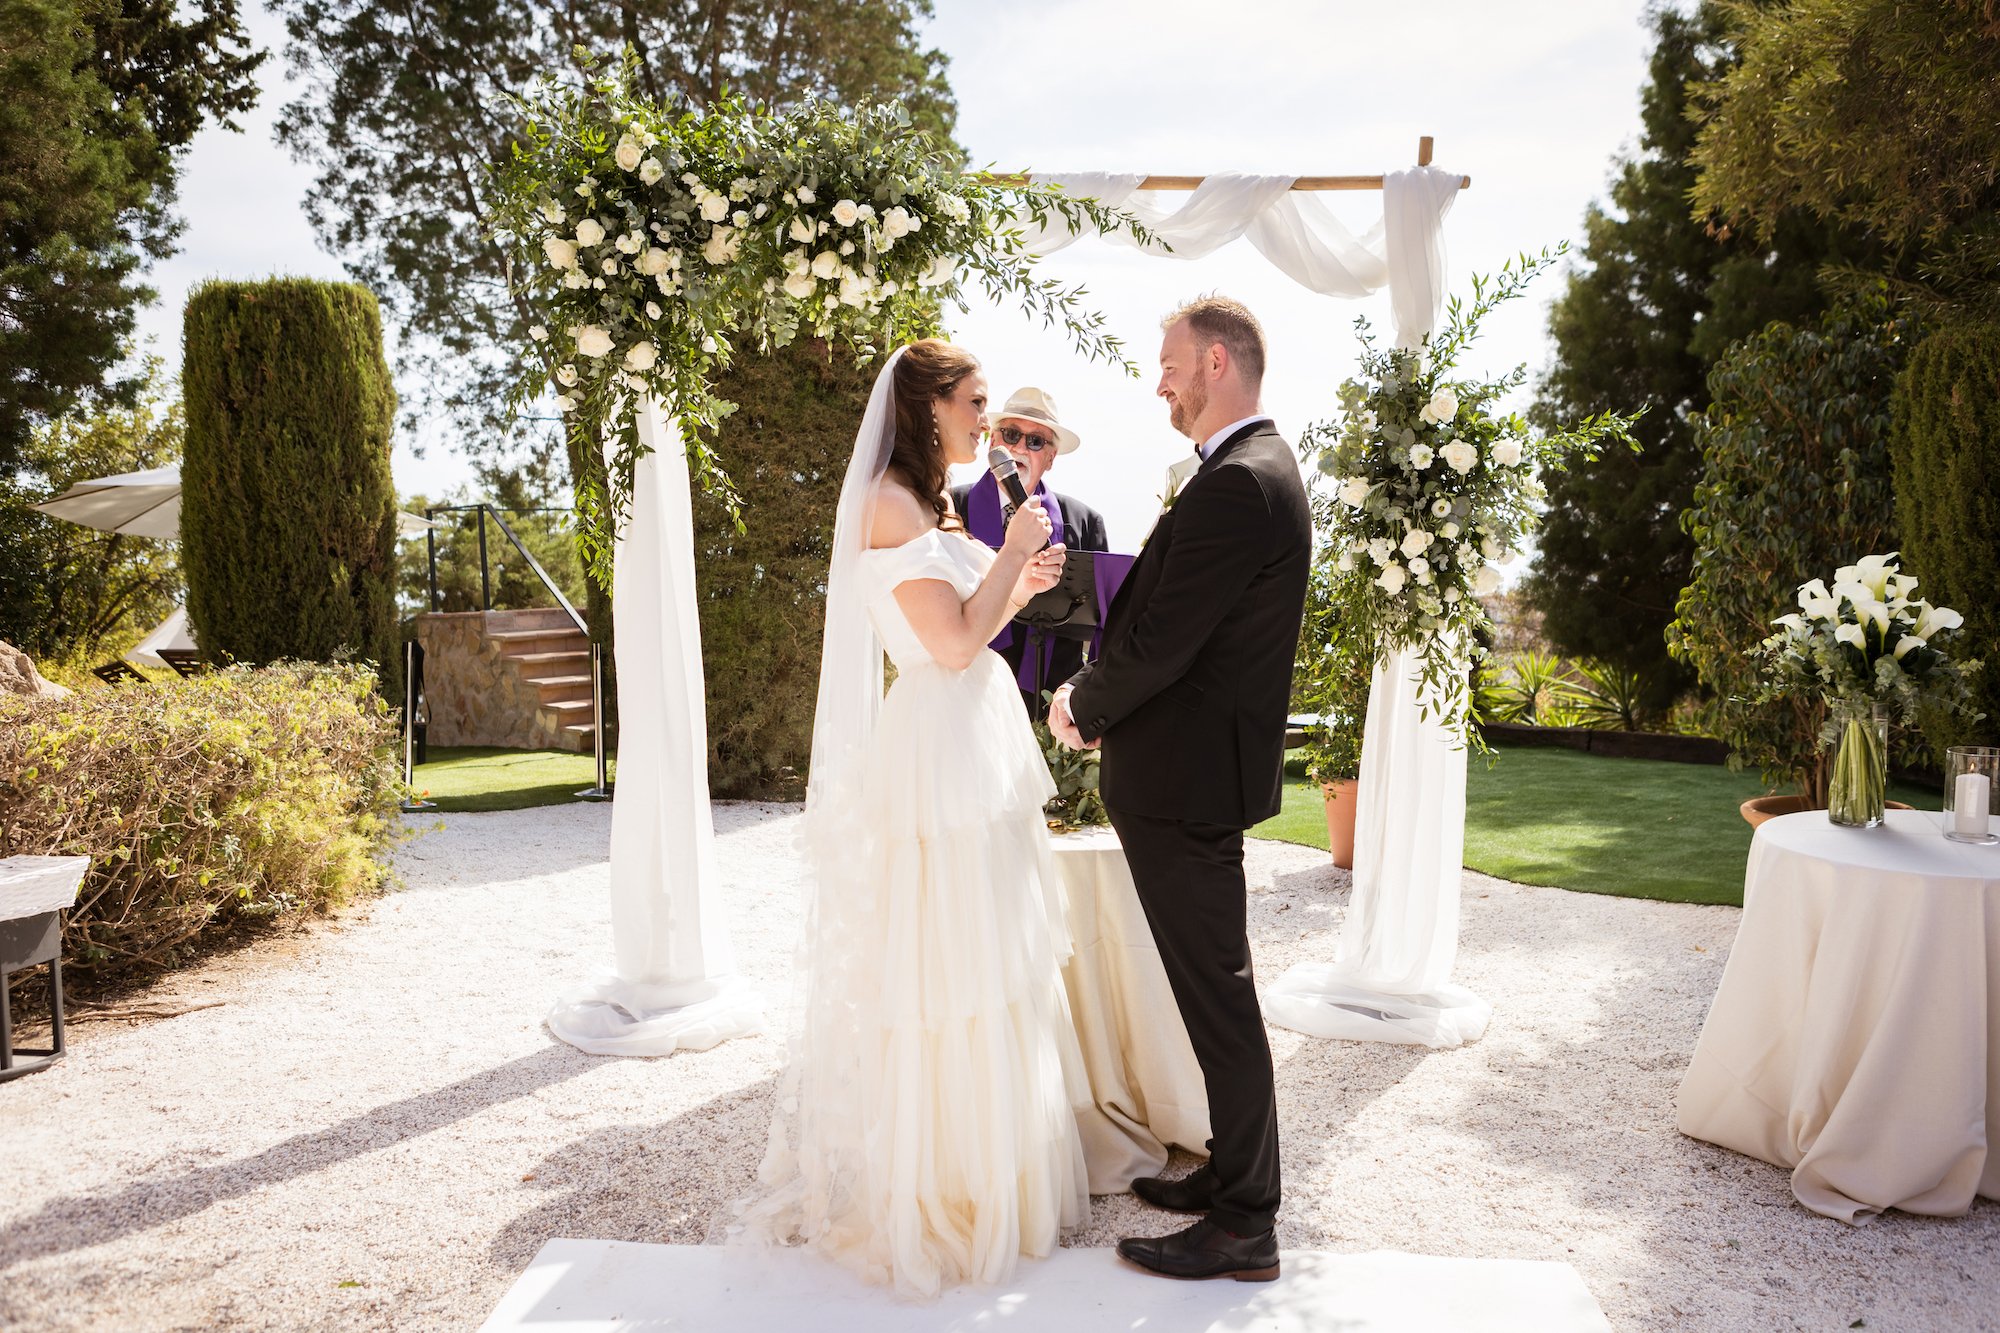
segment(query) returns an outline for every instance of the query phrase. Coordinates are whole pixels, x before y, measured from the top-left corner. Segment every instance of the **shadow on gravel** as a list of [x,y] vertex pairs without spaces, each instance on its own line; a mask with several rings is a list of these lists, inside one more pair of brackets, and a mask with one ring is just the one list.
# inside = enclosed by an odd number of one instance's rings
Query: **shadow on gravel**
[[588,1072],[598,1060],[566,1045],[556,1044],[454,1083],[378,1107],[321,1130],[288,1138],[252,1156],[213,1166],[136,1182],[102,1193],[54,1200],[0,1232],[0,1269],[104,1243],[197,1214],[209,1207],[423,1135]]

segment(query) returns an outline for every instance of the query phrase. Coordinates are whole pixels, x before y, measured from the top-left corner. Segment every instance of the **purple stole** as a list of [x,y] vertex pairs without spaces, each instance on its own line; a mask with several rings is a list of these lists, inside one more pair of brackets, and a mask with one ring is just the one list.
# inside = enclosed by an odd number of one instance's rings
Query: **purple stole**
[[[968,533],[995,551],[1000,550],[1005,538],[1005,515],[998,484],[989,471],[975,482],[967,495],[965,521]],[[1064,523],[1057,497],[1043,484],[1038,485],[1034,493],[1041,496],[1051,524],[1050,543],[1062,544],[1064,540]],[[1037,672],[1033,654],[1024,650],[1017,676],[1019,686],[1024,692],[1034,690]],[[1047,679],[1053,656],[1053,636],[1043,633],[1040,644],[1041,670],[1044,689],[1060,684]],[[1012,645],[1015,631],[1011,621],[1004,625],[988,646],[997,652]]]

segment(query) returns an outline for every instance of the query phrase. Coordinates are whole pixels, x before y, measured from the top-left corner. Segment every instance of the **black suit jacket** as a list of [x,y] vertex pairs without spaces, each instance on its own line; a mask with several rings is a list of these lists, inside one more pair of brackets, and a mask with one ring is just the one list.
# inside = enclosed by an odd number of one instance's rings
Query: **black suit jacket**
[[[1049,488],[1060,507],[1064,521],[1064,544],[1066,549],[1102,552],[1110,550],[1105,521],[1097,511],[1068,495]],[[1053,636],[1049,654],[1050,664],[1044,675],[1043,690],[1052,691],[1083,666],[1083,643],[1078,640]],[[1029,636],[1027,629],[1016,625],[1010,643],[999,651],[1009,670],[1017,679]],[[962,518],[966,512],[966,497],[971,488],[969,484],[951,489],[950,494],[954,509]],[[1024,702],[1033,718],[1046,716],[1046,703],[1038,698],[1030,698],[1031,691],[1023,690]]]
[[1074,675],[1071,710],[1084,739],[1103,738],[1100,788],[1107,807],[1135,814],[1244,828],[1278,814],[1291,678],[1307,588],[1312,529],[1297,456],[1270,421],[1247,425],[1216,448],[1158,522],[1108,614],[1100,658]]

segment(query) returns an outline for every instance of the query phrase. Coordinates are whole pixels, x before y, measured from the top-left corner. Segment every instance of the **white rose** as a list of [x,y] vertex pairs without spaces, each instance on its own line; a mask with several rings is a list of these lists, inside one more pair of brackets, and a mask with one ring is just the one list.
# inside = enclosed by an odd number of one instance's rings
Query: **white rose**
[[575,268],[577,260],[577,253],[575,245],[566,239],[555,237],[546,238],[543,244],[545,255],[554,267],[567,270]]
[[816,195],[810,187],[801,186],[797,191],[797,198],[800,203],[809,204],[816,201]]
[[656,345],[650,342],[640,342],[629,348],[624,359],[625,369],[635,372],[641,372],[651,369],[658,361],[659,351]]
[[831,251],[822,252],[813,259],[810,269],[813,276],[820,279],[832,279],[840,273],[839,257]]
[[1442,450],[1443,457],[1451,468],[1462,475],[1468,473],[1477,465],[1479,457],[1477,447],[1460,438],[1453,438]]
[[1401,593],[1407,580],[1407,573],[1401,566],[1391,563],[1382,569],[1373,582],[1392,596]]
[[1491,566],[1485,566],[1478,571],[1474,578],[1473,589],[1475,596],[1488,596],[1498,591],[1501,584],[1501,578],[1497,570]]
[[577,369],[574,364],[565,364],[559,367],[555,373],[558,381],[566,387],[574,386],[579,378]]
[[587,286],[590,280],[587,275],[574,268],[565,274],[563,284],[565,288],[575,289]]
[[728,197],[718,194],[707,194],[700,202],[700,216],[707,222],[718,223],[728,216],[730,210]]
[[894,205],[881,215],[883,233],[892,240],[899,239],[915,230],[911,217],[906,208]]
[[644,157],[643,146],[628,135],[620,139],[614,151],[614,159],[620,168],[628,172],[638,171]]
[[578,223],[575,235],[576,244],[580,248],[593,246],[602,242],[605,236],[604,227],[593,218],[585,218]]
[[876,217],[876,213],[872,205],[866,204],[861,204],[856,211],[858,219],[862,221],[873,221]]
[[1434,460],[1434,452],[1430,446],[1421,444],[1413,447],[1410,452],[1410,461],[1412,466],[1420,471],[1428,469]]
[[655,184],[664,177],[664,168],[658,159],[649,157],[642,162],[638,173],[642,182],[648,185]]
[[660,248],[648,246],[639,254],[634,263],[634,267],[643,276],[654,277],[666,271],[669,266],[669,257],[668,252]]
[[1455,418],[1459,408],[1459,402],[1453,390],[1447,386],[1440,386],[1434,393],[1424,409],[1427,419],[1438,424],[1447,424]]
[[550,224],[560,225],[566,221],[566,214],[559,204],[552,200],[545,203],[542,207],[542,214]]
[[856,248],[854,244],[851,240],[845,240],[840,245],[837,252],[843,257],[850,256],[855,253]]
[[1493,457],[1496,464],[1502,466],[1514,466],[1519,464],[1523,455],[1522,443],[1517,439],[1510,437],[1497,441],[1493,449]]
[[853,200],[841,199],[833,207],[831,216],[834,222],[843,227],[852,227],[860,216],[859,208]]
[[1339,493],[1339,498],[1351,507],[1358,508],[1362,506],[1371,488],[1370,483],[1364,478],[1357,477],[1349,479],[1342,484]]
[[568,413],[574,410],[577,405],[575,400],[570,395],[558,395],[554,401],[559,412]]
[[1420,555],[1409,558],[1408,567],[1411,574],[1417,576],[1420,582],[1424,581],[1424,577],[1430,572],[1431,568],[1430,562],[1424,557]]
[[1350,572],[1354,567],[1354,554],[1350,551],[1343,550],[1336,559],[1336,569],[1342,572]]
[[645,311],[649,319],[657,321],[663,317],[663,310],[657,302],[647,301]]
[[1481,538],[1479,545],[1480,554],[1489,560],[1498,559],[1502,548],[1496,539],[1489,535]]
[[1455,586],[1446,588],[1442,594],[1442,600],[1447,604],[1453,604],[1459,601],[1462,595],[1459,589]]
[[804,300],[812,296],[817,287],[817,283],[811,273],[794,271],[784,280],[783,288],[787,295],[797,300]]
[[613,341],[610,334],[601,327],[593,325],[572,327],[570,334],[581,354],[597,359],[608,354],[613,349]]
[[1433,539],[1430,533],[1421,528],[1413,527],[1402,538],[1399,548],[1406,557],[1413,557],[1419,555],[1429,547]]
[[790,239],[801,244],[809,244],[814,238],[814,230],[810,222],[802,214],[793,218],[788,229],[788,235]]
[[639,231],[634,230],[621,235],[616,242],[616,248],[622,253],[628,255],[637,255],[645,245],[645,238]]
[[735,260],[740,246],[740,233],[729,227],[717,225],[703,248],[704,258],[710,263],[718,266]]
[[1453,522],[1447,522],[1440,528],[1440,535],[1447,540],[1457,538],[1460,532],[1459,525]]
[[618,261],[614,258],[606,257],[600,267],[600,271],[607,276],[612,276],[618,274],[620,267]]
[[531,339],[537,341],[545,341],[549,335],[547,328],[539,324],[530,325],[528,332]]

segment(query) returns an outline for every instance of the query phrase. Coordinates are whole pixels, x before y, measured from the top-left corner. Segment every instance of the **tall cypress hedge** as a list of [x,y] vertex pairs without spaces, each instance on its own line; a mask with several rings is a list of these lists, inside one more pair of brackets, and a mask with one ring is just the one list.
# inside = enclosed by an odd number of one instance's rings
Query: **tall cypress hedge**
[[395,497],[389,452],[397,397],[383,353],[379,309],[374,295],[359,285],[287,278],[256,282],[209,281],[191,293],[185,311],[183,389],[186,415],[181,536],[191,627],[206,659],[260,664],[286,658],[317,661],[352,660],[375,664],[391,700],[399,688],[395,602]]
[[1986,667],[1976,683],[1974,706],[1987,715],[1958,740],[2000,744],[2000,325],[1953,326],[1931,335],[1914,349],[1897,387],[1892,454],[1896,512],[1908,571],[1920,578],[1919,595],[1963,612],[1962,653],[1982,660]]
[[739,405],[713,441],[742,497],[746,531],[738,532],[722,505],[697,492],[694,507],[697,583],[707,697],[710,788],[718,797],[796,796],[808,766],[821,651],[825,590],[834,518],[847,461],[880,362],[857,367],[850,353],[815,340],[803,340],[765,356],[743,355],[717,385],[722,397]]

